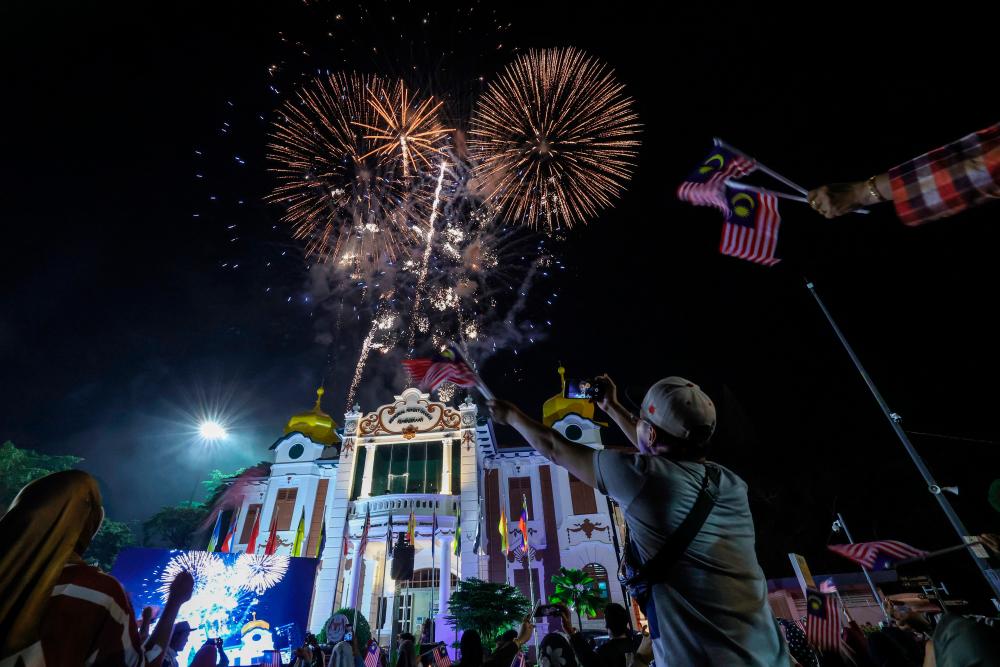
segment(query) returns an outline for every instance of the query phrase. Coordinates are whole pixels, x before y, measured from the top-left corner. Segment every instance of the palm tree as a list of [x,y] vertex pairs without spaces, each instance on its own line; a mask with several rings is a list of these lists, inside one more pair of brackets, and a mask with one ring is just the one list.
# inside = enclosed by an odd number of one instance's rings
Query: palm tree
[[582,614],[592,617],[596,615],[597,607],[606,600],[597,588],[593,577],[578,569],[569,569],[562,566],[558,574],[552,576],[551,580],[555,586],[555,592],[550,598],[552,602],[565,604],[576,611],[578,619],[578,623],[582,628]]

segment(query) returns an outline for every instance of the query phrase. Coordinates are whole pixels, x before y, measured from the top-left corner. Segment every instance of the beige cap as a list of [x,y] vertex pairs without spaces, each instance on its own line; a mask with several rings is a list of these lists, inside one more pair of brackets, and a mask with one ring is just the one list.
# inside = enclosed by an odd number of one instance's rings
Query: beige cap
[[658,381],[647,392],[641,406],[641,417],[654,424],[668,434],[680,439],[701,442],[707,441],[714,431],[716,423],[716,410],[713,402],[697,385],[681,377],[671,376]]

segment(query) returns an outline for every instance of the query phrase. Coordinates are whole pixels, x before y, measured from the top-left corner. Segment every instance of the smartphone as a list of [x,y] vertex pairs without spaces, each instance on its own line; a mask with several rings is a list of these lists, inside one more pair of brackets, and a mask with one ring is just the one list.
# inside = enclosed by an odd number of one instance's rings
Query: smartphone
[[347,630],[343,636],[343,640],[349,642],[353,640],[353,634],[351,630]]
[[561,613],[561,609],[559,605],[551,604],[539,604],[536,609],[534,616],[536,618],[541,618],[551,616],[559,616]]

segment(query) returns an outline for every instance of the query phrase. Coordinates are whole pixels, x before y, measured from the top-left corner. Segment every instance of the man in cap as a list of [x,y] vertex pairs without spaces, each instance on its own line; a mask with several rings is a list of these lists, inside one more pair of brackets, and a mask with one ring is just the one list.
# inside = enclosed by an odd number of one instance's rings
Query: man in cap
[[717,421],[714,403],[698,386],[681,377],[667,377],[648,389],[637,416],[620,404],[614,382],[602,375],[603,394],[596,402],[618,425],[640,453],[595,449],[565,439],[561,434],[528,417],[513,404],[500,400],[488,402],[495,420],[512,426],[542,455],[619,503],[628,529],[632,564],[642,570],[647,584],[644,600],[657,666],[743,665],[788,667],[789,658],[768,605],[766,581],[755,554],[753,521],[749,508],[746,483],[735,473],[704,459]]
[[179,664],[178,659],[178,654],[182,653],[186,647],[191,631],[191,625],[186,621],[181,621],[174,625],[169,643],[162,662],[162,667],[175,667]]

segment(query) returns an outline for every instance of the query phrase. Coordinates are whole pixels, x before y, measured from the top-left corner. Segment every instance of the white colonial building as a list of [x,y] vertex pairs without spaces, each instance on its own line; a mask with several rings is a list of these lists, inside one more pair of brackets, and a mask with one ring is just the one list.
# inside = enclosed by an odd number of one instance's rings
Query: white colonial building
[[[334,609],[353,606],[364,614],[383,643],[402,627],[418,635],[424,618],[434,617],[437,638],[451,640],[453,631],[444,622],[451,592],[458,581],[470,577],[514,584],[528,597],[531,593],[517,522],[523,499],[528,507],[530,545],[528,559],[535,599],[543,602],[553,591],[551,577],[562,566],[590,571],[610,600],[622,603],[622,593],[615,578],[617,533],[605,498],[531,450],[513,433],[512,442],[498,443],[492,422],[469,400],[455,406],[431,400],[428,394],[412,388],[402,391],[393,401],[365,414],[358,406],[346,414],[343,431],[321,408],[322,388],[313,410],[291,418],[284,436],[271,446],[275,458],[268,475],[245,476],[220,510],[231,512],[238,507],[235,551],[245,551],[259,514],[258,552],[262,551],[273,525],[281,553],[291,554],[300,522],[305,529],[300,556],[321,558],[311,602],[310,630],[318,631]],[[565,379],[562,392],[544,403],[542,419],[572,440],[601,449],[601,425],[593,421],[594,405],[586,400],[565,398]],[[407,582],[391,580],[392,564],[386,560],[387,529],[397,536],[406,532],[411,512],[416,519],[414,575]],[[510,554],[502,553],[498,528],[502,508],[508,519]],[[370,523],[364,552],[360,553],[366,515]],[[603,627],[599,618],[584,626]],[[438,531],[431,535],[435,515]]]

